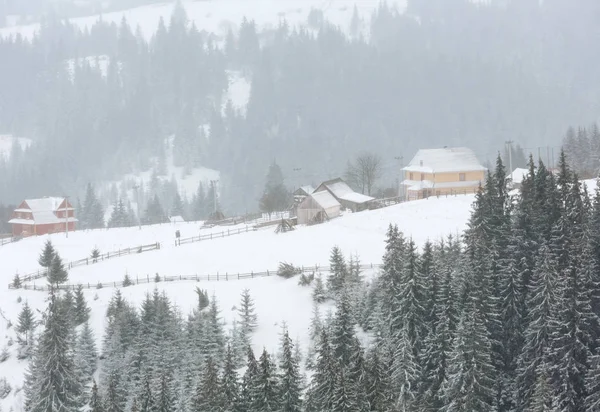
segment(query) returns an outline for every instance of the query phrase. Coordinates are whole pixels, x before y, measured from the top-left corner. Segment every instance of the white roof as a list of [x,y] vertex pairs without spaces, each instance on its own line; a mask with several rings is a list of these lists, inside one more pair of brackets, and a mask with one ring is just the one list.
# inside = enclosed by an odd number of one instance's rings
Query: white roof
[[312,194],[314,192],[315,188],[314,188],[310,185],[306,185],[299,188],[304,191],[304,192],[308,194]]
[[471,149],[464,147],[459,147],[455,148],[427,149],[419,150],[408,165],[402,170],[426,173],[460,172],[473,171],[485,171],[487,169],[481,165],[475,154]]
[[333,194],[337,198],[341,199],[345,196],[354,192],[344,181],[338,180],[331,183],[325,182],[322,184],[327,187]]
[[351,192],[339,198],[353,203],[360,204],[368,202],[374,200],[374,198],[360,193],[355,192]]
[[171,223],[181,223],[185,222],[185,221],[182,216],[170,216],[169,219]]
[[520,168],[516,168],[509,176],[512,180],[512,182],[518,184],[522,183],[522,182],[529,173],[529,169]]
[[[7,223],[11,224],[34,225],[54,224],[58,224],[60,223],[65,224],[67,220],[66,218],[59,218],[51,212],[35,212],[34,215],[34,220],[18,218],[12,219]],[[78,219],[73,217],[69,217],[67,222],[78,222]]]
[[310,197],[312,197],[316,203],[320,205],[324,209],[328,209],[337,207],[341,207],[340,203],[327,191],[316,192],[311,194]]
[[40,211],[56,211],[60,205],[66,198],[54,197],[45,197],[47,198],[35,199],[30,199],[24,200],[33,212]]

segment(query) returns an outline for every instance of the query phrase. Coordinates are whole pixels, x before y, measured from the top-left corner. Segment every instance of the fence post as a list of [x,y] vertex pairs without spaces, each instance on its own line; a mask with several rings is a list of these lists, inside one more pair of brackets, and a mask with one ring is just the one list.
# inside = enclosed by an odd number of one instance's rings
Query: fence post
[[113,287],[117,288],[116,287],[116,282],[113,282]]
[[219,281],[219,272],[217,272],[217,281]]
[[270,276],[269,271],[268,269],[267,272],[267,276]]
[[239,280],[240,279],[240,275],[238,271],[237,279]]
[[212,241],[213,236],[212,232],[211,234],[210,232],[210,238]]
[[228,281],[228,274],[226,271],[226,281]]
[[147,274],[147,281],[149,284],[149,274]]
[[251,272],[251,278],[253,278],[253,272]]
[[136,284],[139,284],[138,274],[137,276],[136,274]]
[[180,274],[180,282],[182,280],[182,276]]

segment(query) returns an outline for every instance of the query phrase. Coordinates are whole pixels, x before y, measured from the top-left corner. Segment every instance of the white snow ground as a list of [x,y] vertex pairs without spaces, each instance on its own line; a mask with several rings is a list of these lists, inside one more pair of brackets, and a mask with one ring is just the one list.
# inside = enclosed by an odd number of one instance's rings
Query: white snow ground
[[[380,263],[383,254],[385,234],[389,223],[395,223],[420,246],[428,239],[435,240],[445,235],[461,232],[466,226],[474,196],[463,196],[416,201],[377,210],[345,215],[322,225],[307,227],[302,226],[290,233],[276,234],[272,228],[224,238],[174,247],[174,231],[180,229],[182,237],[198,235],[199,223],[155,225],[151,227],[72,232],[67,239],[64,233],[26,239],[0,248],[0,309],[5,316],[0,315],[0,351],[12,337],[15,342],[9,349],[11,356],[6,362],[0,364],[0,377],[6,377],[13,386],[13,391],[0,405],[6,411],[22,412],[22,392],[15,391],[22,386],[26,362],[16,360],[16,341],[14,327],[8,328],[7,319],[15,325],[22,303],[16,302],[19,296],[36,310],[44,311],[46,293],[29,290],[11,290],[6,287],[17,270],[21,273],[38,268],[37,257],[44,242],[50,237],[58,251],[65,260],[79,259],[88,255],[96,245],[103,251],[153,242],[162,242],[162,250],[119,258],[88,266],[73,269],[70,273],[70,282],[121,281],[126,271],[131,275],[158,272],[162,275],[259,271],[275,269],[281,260],[298,265],[328,264],[330,248],[338,244],[346,255],[357,253],[363,263]],[[276,350],[282,321],[287,322],[292,337],[299,338],[303,349],[307,347],[307,332],[312,310],[311,289],[298,286],[297,279],[285,280],[275,277],[211,282],[201,281],[197,285],[216,295],[225,321],[230,325],[235,315],[241,291],[248,287],[256,303],[259,327],[253,338],[254,349]],[[185,314],[196,304],[195,282],[161,282],[122,288],[123,295],[132,302],[140,304],[146,292],[151,292],[155,287],[166,292]],[[85,296],[91,308],[91,321],[99,345],[103,334],[106,308],[113,293],[114,288],[85,289]],[[216,227],[202,230],[202,233],[219,232],[228,228]],[[320,311],[325,314],[330,306],[326,306]]]
[[[182,1],[190,20],[200,29],[223,37],[230,28],[235,29],[240,23],[244,16],[250,19],[254,19],[259,29],[276,28],[281,20],[285,19],[290,26],[305,25],[311,9],[323,9],[324,17],[332,23],[339,26],[343,29],[348,30],[355,4],[363,21],[369,22],[372,12],[379,6],[380,0],[218,0],[194,1]],[[150,38],[155,32],[161,16],[167,25],[173,9],[173,3],[165,3],[133,8],[128,10],[103,14],[102,18],[105,22],[119,24],[124,16],[132,27],[139,27],[146,38]],[[39,29],[39,24],[1,28],[0,36],[4,37],[19,34],[30,39]],[[71,19],[72,22],[82,28],[90,27],[99,20],[99,15]],[[391,5],[396,5],[400,11],[405,8],[406,0],[387,1]]]

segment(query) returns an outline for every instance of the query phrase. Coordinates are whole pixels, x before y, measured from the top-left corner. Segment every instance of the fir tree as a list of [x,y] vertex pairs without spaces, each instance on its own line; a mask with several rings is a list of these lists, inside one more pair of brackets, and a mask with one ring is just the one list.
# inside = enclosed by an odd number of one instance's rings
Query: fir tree
[[219,379],[218,370],[213,360],[209,357],[206,363],[201,380],[196,393],[196,397],[194,401],[194,409],[197,411],[221,411],[224,406],[224,400],[223,393],[221,390],[221,383]]
[[12,286],[14,289],[18,289],[22,287],[22,283],[19,275],[17,272],[14,277],[12,282]]
[[366,383],[367,398],[372,411],[382,411],[391,410],[391,398],[392,394],[389,369],[386,364],[382,360],[379,353],[379,348],[374,347],[367,358],[367,385]]
[[327,299],[327,295],[325,289],[322,279],[320,275],[315,278],[315,283],[313,288],[312,297],[314,302],[318,303],[322,303],[326,301]]
[[330,293],[333,296],[337,295],[344,287],[347,280],[348,274],[348,269],[343,255],[340,248],[336,246],[332,249],[330,257],[330,274],[327,280],[327,286]]
[[333,403],[338,368],[335,359],[326,330],[322,328],[317,351],[317,356],[314,373],[307,394],[307,410],[312,412],[325,411],[331,410]]
[[255,305],[250,293],[249,289],[245,289],[242,293],[240,307],[238,313],[240,318],[241,340],[244,346],[250,345],[251,335],[257,327],[257,316],[255,312]]
[[352,385],[349,383],[343,368],[340,368],[336,378],[333,394],[331,409],[332,412],[344,412],[357,410],[356,400],[354,394]]
[[56,252],[50,240],[46,240],[44,248],[38,260],[40,266],[49,270],[53,262]]
[[333,325],[332,342],[333,351],[337,362],[345,367],[350,364],[350,360],[355,341],[355,333],[354,331],[355,323],[350,305],[349,297],[347,292],[344,292],[337,301],[336,314]]
[[[122,380],[119,372],[115,369],[109,372],[107,380],[105,384],[106,388],[104,408],[106,412],[122,412],[125,410],[126,394],[122,385]],[[148,409],[144,412],[148,412],[152,409]]]
[[264,349],[258,362],[258,374],[255,378],[255,382],[253,386],[254,396],[252,407],[253,410],[259,412],[274,412],[280,410],[280,400],[279,395],[280,391],[274,364],[271,360],[271,356]]
[[156,406],[155,400],[150,384],[150,376],[146,375],[143,383],[143,387],[138,399],[138,403],[140,408],[138,412],[155,412]]
[[18,317],[18,321],[16,329],[17,333],[19,333],[19,339],[22,344],[26,346],[30,344],[35,326],[35,318],[33,312],[28,304],[26,300]]
[[393,357],[392,378],[392,386],[397,397],[395,400],[396,410],[403,411],[407,411],[416,410],[416,403],[417,399],[419,378],[421,373],[418,362],[414,355],[413,348],[410,338],[410,328],[407,322],[397,340],[397,346]]
[[[156,405],[155,412],[171,412],[175,411],[174,402],[175,404],[174,397],[171,392],[170,384],[172,379],[169,373],[168,369],[162,369],[160,376],[160,387],[156,401]],[[211,409],[217,411],[219,409]]]
[[79,284],[76,290],[75,295],[75,305],[74,309],[75,323],[76,326],[86,323],[88,321],[89,317],[90,310],[85,299],[83,292],[83,285]]
[[48,281],[50,285],[58,287],[59,284],[64,283],[68,280],[68,274],[59,255],[55,254],[53,258],[49,269],[48,276]]
[[243,411],[252,411],[252,408],[255,403],[255,398],[256,394],[254,387],[256,381],[259,373],[258,365],[251,347],[247,347],[247,367],[243,377],[241,394],[240,399],[240,409]]
[[97,353],[94,335],[90,327],[88,322],[85,322],[80,333],[77,342],[75,353],[75,361],[79,375],[84,382],[90,380],[96,368],[97,364]]
[[81,393],[81,386],[75,371],[75,366],[73,360],[73,348],[69,346],[71,342],[69,323],[66,318],[66,313],[61,308],[60,301],[52,291],[49,298],[49,304],[45,321],[45,329],[40,337],[36,352],[30,366],[26,389],[27,409],[36,412],[54,410],[61,411],[72,410],[78,407],[78,399]]
[[282,360],[280,364],[281,376],[281,383],[279,387],[279,398],[281,402],[280,412],[300,412],[302,409],[302,402],[301,398],[302,394],[301,380],[299,366],[293,352],[294,346],[287,330],[285,329],[282,342]]
[[223,371],[221,380],[224,412],[241,412],[240,408],[240,398],[238,376],[236,370],[236,365],[233,351],[230,344],[228,345],[226,353]]

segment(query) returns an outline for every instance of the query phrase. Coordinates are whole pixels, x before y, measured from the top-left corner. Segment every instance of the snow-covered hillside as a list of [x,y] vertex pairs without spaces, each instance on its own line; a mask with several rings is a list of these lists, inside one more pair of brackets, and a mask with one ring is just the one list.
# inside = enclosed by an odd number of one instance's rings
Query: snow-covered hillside
[[[379,0],[255,0],[251,1],[241,0],[221,0],[191,1],[182,1],[190,19],[199,29],[222,36],[226,34],[229,29],[237,27],[244,17],[255,20],[259,28],[276,28],[280,21],[285,20],[292,26],[305,24],[311,9],[322,9],[326,19],[344,29],[348,29],[355,4],[363,20],[367,21],[380,2]],[[154,33],[161,17],[168,21],[173,9],[173,3],[163,3],[130,9],[125,11],[102,14],[103,21],[118,24],[125,17],[133,28],[139,26],[145,37],[150,38]],[[39,24],[5,28],[0,31],[0,36],[6,36],[18,34],[30,38],[39,30]],[[77,18],[70,20],[81,28],[90,27],[100,18],[96,15],[87,17]],[[405,8],[405,0],[389,1],[400,9]]]
[[11,135],[0,135],[0,155],[6,159],[9,157],[14,144],[17,142],[21,147],[24,150],[30,146],[32,142],[31,140],[27,138],[15,137]]
[[[397,225],[420,246],[428,239],[435,240],[450,234],[455,235],[465,229],[474,196],[463,196],[415,201],[378,210],[344,215],[325,224],[309,227],[301,226],[292,232],[277,235],[272,228],[249,232],[238,235],[179,246],[174,246],[174,231],[180,229],[182,237],[198,235],[200,223],[169,224],[138,228],[116,229],[70,233],[68,238],[63,234],[29,238],[0,248],[0,307],[5,319],[0,315],[0,350],[12,339],[15,343],[9,347],[10,358],[0,365],[0,378],[6,377],[13,386],[12,392],[0,405],[5,410],[22,411],[22,392],[17,391],[22,385],[26,363],[16,359],[16,338],[14,327],[8,327],[7,320],[15,324],[23,303],[27,301],[35,310],[44,311],[46,293],[29,290],[11,290],[6,287],[17,271],[23,273],[38,269],[37,258],[44,242],[49,238],[65,261],[87,257],[95,246],[103,252],[147,243],[160,242],[162,246],[160,250],[118,258],[93,265],[76,268],[70,271],[70,282],[79,283],[121,281],[126,271],[132,276],[159,273],[165,275],[259,271],[276,268],[279,262],[284,261],[298,265],[327,265],[331,248],[337,244],[346,255],[357,254],[363,263],[380,263],[383,254],[385,234],[390,222]],[[307,330],[310,321],[312,304],[311,288],[297,286],[297,279],[285,280],[275,276],[262,278],[213,282],[200,281],[198,285],[217,297],[224,320],[231,326],[242,290],[248,287],[256,303],[259,327],[253,338],[254,350],[276,350],[282,321],[287,322],[291,336],[299,339],[304,349],[308,343]],[[140,303],[146,292],[151,292],[155,287],[166,292],[185,314],[196,304],[195,283],[183,281],[132,286],[122,289],[123,296],[134,303]],[[85,289],[85,296],[92,311],[91,321],[99,345],[103,334],[106,308],[115,289],[111,288],[93,289]],[[203,229],[202,233],[227,231],[228,227],[214,227],[210,229]],[[320,311],[325,314],[330,308],[326,304]],[[228,228],[232,230],[245,227],[241,226]]]

